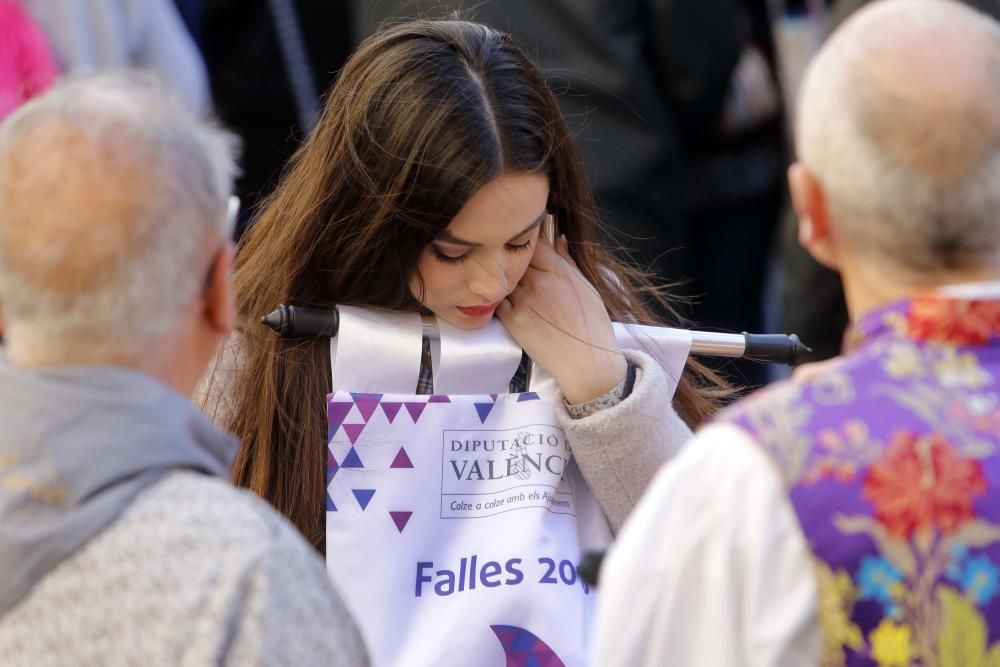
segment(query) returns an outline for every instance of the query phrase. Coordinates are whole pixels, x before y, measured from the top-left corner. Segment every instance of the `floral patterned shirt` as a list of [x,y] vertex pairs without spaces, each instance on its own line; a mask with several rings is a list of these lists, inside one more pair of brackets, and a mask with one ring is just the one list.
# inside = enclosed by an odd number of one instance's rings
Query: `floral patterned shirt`
[[1000,667],[1000,282],[946,288],[873,311],[857,323],[851,352],[808,378],[776,384],[737,403],[696,434],[671,463],[662,467],[620,533],[602,568],[593,664],[783,667],[851,665],[965,667]]
[[770,456],[784,483],[813,557],[820,597],[819,618],[824,637],[822,665],[1000,665],[1000,384],[1000,300],[954,298],[938,291],[886,306],[864,315],[853,331],[852,351],[843,361],[805,384],[786,383],[737,405],[721,418],[747,432]]

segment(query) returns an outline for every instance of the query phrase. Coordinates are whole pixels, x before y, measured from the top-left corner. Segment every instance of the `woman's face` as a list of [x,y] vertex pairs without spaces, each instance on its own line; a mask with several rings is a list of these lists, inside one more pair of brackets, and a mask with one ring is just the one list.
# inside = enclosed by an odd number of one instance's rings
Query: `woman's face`
[[[459,328],[474,329],[485,326],[502,300],[515,288],[527,269],[539,239],[540,228],[545,218],[549,189],[547,175],[534,173],[512,173],[501,176],[480,189],[459,212],[443,233],[423,250],[418,261],[417,272],[410,280],[411,293],[438,317]],[[423,294],[418,276],[423,280]]]

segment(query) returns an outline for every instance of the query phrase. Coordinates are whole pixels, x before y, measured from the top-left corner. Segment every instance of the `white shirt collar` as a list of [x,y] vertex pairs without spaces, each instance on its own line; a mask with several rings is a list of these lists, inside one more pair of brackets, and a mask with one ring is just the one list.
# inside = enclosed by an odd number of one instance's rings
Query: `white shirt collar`
[[936,289],[936,292],[945,296],[953,298],[972,300],[977,299],[1000,299],[1000,280],[988,281],[965,283],[943,286]]

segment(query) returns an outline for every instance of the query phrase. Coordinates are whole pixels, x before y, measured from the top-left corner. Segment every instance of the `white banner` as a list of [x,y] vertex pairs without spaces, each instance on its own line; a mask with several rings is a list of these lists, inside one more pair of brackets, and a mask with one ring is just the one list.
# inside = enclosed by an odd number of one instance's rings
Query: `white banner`
[[[437,391],[445,386],[450,394],[414,395],[421,345],[419,319],[400,319],[400,327],[382,313],[349,313],[347,331],[342,308],[340,342],[331,346],[334,393],[328,397],[327,520],[327,569],[357,619],[376,665],[545,665],[549,667],[586,665],[595,595],[575,572],[583,552],[608,546],[611,530],[572,458],[572,446],[556,419],[554,384],[539,367],[534,368],[531,393],[505,394],[522,354],[498,321],[481,331],[460,331],[440,323],[440,344],[431,344]],[[690,346],[690,337],[665,341],[619,327],[622,346],[644,348],[658,358],[672,377],[679,377]],[[375,324],[377,335],[358,330],[367,322]],[[361,343],[346,344],[349,330]]]

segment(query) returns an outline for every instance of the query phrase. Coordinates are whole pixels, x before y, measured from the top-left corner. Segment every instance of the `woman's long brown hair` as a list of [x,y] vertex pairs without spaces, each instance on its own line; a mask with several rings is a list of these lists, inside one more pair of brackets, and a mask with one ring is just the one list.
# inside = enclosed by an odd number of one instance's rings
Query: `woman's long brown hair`
[[[243,443],[233,470],[233,481],[256,492],[289,518],[317,549],[324,550],[324,502],[326,423],[325,397],[331,390],[328,341],[281,339],[257,322],[280,303],[323,308],[344,304],[417,311],[420,306],[407,287],[422,249],[442,231],[479,188],[506,172],[547,173],[550,183],[549,206],[580,270],[599,291],[613,320],[656,324],[655,302],[664,300],[641,273],[611,256],[599,235],[599,216],[576,148],[555,100],[538,70],[508,36],[481,25],[460,21],[418,21],[395,26],[366,40],[349,61],[328,96],[318,125],[295,156],[240,247],[236,263],[235,286],[241,323],[238,329],[240,363],[232,379],[228,427]],[[710,414],[725,389],[717,377],[690,360],[674,399],[679,414],[693,427]]]

